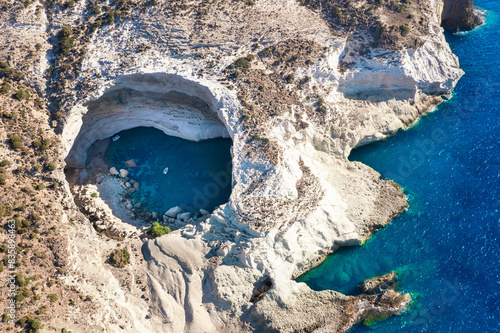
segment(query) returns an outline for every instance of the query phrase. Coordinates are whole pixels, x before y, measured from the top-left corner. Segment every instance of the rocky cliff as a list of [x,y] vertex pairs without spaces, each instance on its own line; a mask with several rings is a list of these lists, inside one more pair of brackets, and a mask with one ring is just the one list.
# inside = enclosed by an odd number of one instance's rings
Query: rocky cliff
[[[346,296],[334,291],[317,292],[293,280],[340,247],[360,244],[408,206],[401,188],[361,163],[347,160],[352,148],[381,139],[409,125],[442,101],[441,96],[450,92],[463,73],[441,30],[442,1],[422,0],[395,7],[364,1],[336,1],[339,11],[324,11],[312,2],[258,0],[243,2],[196,2],[189,5],[168,1],[115,3],[112,8],[97,1],[75,1],[71,6],[30,4],[4,15],[9,17],[1,28],[3,38],[14,42],[28,33],[43,53],[33,59],[38,65],[24,80],[52,105],[51,123],[61,142],[67,169],[80,171],[85,167],[87,150],[96,141],[135,126],[153,126],[169,134],[192,140],[226,136],[233,139],[232,193],[228,203],[217,208],[209,217],[154,240],[139,239],[140,230],[119,234],[125,238],[101,238],[91,225],[108,223],[91,221],[77,202],[92,202],[88,188],[73,185],[60,173],[56,175],[64,186],[63,198],[53,200],[60,209],[60,223],[78,222],[66,233],[68,255],[67,272],[61,281],[93,297],[93,308],[69,313],[68,327],[77,331],[180,332],[291,331],[342,332],[367,316],[366,307],[386,315],[402,311],[409,300],[395,292],[383,296],[392,300],[382,304],[372,295]],[[111,268],[107,259],[111,250],[117,246],[142,251],[124,271]],[[20,50],[9,59],[13,68],[25,61]],[[42,25],[34,24],[33,16],[44,20]],[[350,24],[356,24],[359,30],[349,30]]]
[[482,23],[482,19],[475,13],[473,0],[445,0],[442,15],[442,27],[446,30],[452,31],[463,30],[469,30],[478,26]]

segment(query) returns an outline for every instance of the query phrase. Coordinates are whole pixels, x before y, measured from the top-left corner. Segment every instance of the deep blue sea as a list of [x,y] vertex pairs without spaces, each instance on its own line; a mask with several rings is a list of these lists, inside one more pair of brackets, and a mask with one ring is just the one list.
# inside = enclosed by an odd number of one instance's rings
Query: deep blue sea
[[333,289],[349,294],[355,294],[357,285],[366,279],[394,270],[399,274],[399,290],[411,293],[413,302],[407,312],[367,326],[359,323],[351,332],[500,332],[500,121],[500,0],[476,0],[474,4],[487,11],[486,25],[466,34],[448,34],[447,39],[466,73],[459,82],[451,99],[438,107],[436,111],[426,116],[410,129],[399,132],[387,140],[358,149],[352,153],[350,159],[360,161],[379,171],[384,178],[392,179],[401,184],[409,200],[410,208],[360,247],[344,248],[332,255],[319,266],[299,279],[315,290]]
[[[201,208],[211,211],[217,206],[228,201],[231,191],[231,156],[230,149],[233,141],[220,138],[194,142],[166,135],[161,131],[154,128],[139,127],[117,133],[121,137],[116,141],[111,143],[106,153],[107,162],[118,169],[125,168],[130,172],[128,177],[141,183],[141,189],[130,196],[137,202],[143,200],[143,207],[147,207],[147,211],[151,212],[155,211],[162,214],[171,207],[180,206],[186,211],[195,212]],[[137,164],[136,168],[126,168],[124,162],[134,158]],[[168,172],[165,176],[163,170],[168,166]]]

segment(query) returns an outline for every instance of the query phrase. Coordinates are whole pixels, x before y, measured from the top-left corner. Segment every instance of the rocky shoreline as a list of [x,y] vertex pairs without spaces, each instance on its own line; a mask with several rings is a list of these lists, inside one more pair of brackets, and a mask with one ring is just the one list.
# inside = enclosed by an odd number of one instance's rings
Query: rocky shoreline
[[[408,296],[376,283],[366,294],[351,297],[331,290],[318,292],[294,280],[340,247],[359,245],[408,206],[400,187],[361,163],[347,160],[353,147],[382,139],[413,123],[443,100],[441,96],[448,94],[463,74],[442,33],[443,9],[449,1],[415,0],[403,6],[338,2],[340,13],[292,1],[260,1],[244,3],[200,3],[196,9],[165,1],[129,8],[113,4],[117,17],[94,0],[87,7],[79,3],[68,9],[42,7],[44,25],[33,25],[37,3],[12,12],[2,31],[14,41],[29,28],[50,60],[53,52],[59,52],[48,79],[36,70],[26,77],[54,107],[50,120],[61,143],[67,172],[55,174],[62,186],[62,195],[52,198],[59,215],[53,218],[68,227],[62,235],[67,243],[67,273],[60,278],[63,284],[93,297],[92,308],[67,314],[67,328],[77,331],[178,332],[247,332],[251,331],[308,332],[344,332],[358,322],[403,312],[409,302]],[[156,239],[143,238],[148,227],[131,218],[127,205],[141,217],[142,203],[120,201],[137,191],[124,169],[111,172],[102,158],[93,158],[91,146],[121,131],[138,126],[154,127],[168,134],[195,141],[227,136],[232,139],[232,193],[229,201],[212,212],[193,218],[175,208],[154,219],[180,228]],[[109,266],[108,254],[119,246],[137,254],[123,271]],[[125,207],[119,218],[110,206]],[[12,56],[11,63],[20,62],[26,57]],[[98,176],[107,189],[98,190]],[[90,154],[91,172],[84,170]],[[348,28],[353,24],[361,29],[355,32]],[[56,41],[50,52],[49,37]]]

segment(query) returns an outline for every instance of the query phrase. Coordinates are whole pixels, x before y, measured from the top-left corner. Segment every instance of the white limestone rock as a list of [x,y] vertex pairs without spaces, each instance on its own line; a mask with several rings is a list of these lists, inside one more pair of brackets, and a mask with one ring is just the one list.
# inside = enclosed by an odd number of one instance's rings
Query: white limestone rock
[[111,175],[116,176],[120,174],[115,167],[111,167],[109,171]]
[[176,218],[178,214],[180,214],[182,212],[182,208],[178,206],[177,206],[170,208],[165,214],[167,217]]

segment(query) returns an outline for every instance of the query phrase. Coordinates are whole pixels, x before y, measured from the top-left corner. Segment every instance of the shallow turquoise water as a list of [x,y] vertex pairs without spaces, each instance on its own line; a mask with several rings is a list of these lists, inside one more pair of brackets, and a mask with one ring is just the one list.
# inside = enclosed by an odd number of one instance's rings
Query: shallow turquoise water
[[[129,169],[129,178],[141,182],[141,190],[131,195],[137,202],[142,198],[146,198],[147,211],[162,213],[174,206],[180,206],[187,211],[195,212],[201,208],[211,211],[217,206],[227,202],[231,192],[231,157],[230,150],[232,143],[230,139],[213,139],[195,142],[165,135],[162,131],[152,128],[139,127],[119,132],[120,139],[111,143],[106,153],[107,162],[118,169],[125,168],[124,162],[130,159],[135,159],[137,167]],[[166,166],[170,169],[165,176],[163,171]]]
[[381,173],[382,177],[392,179],[402,185],[409,199],[410,208],[360,247],[341,249],[316,268],[299,278],[315,290],[333,289],[349,294],[357,293],[357,285],[366,279],[394,270],[399,271],[399,289],[412,294],[414,301],[409,311],[370,326],[358,325],[351,332],[500,332],[500,216],[499,212],[500,190],[500,58],[499,25],[500,1],[476,0],[476,5],[488,10],[487,25],[466,34],[448,35],[447,39],[466,73],[456,87],[453,98],[439,107],[437,111],[425,117],[411,129],[400,132],[390,139],[354,151],[349,158],[365,163]]

